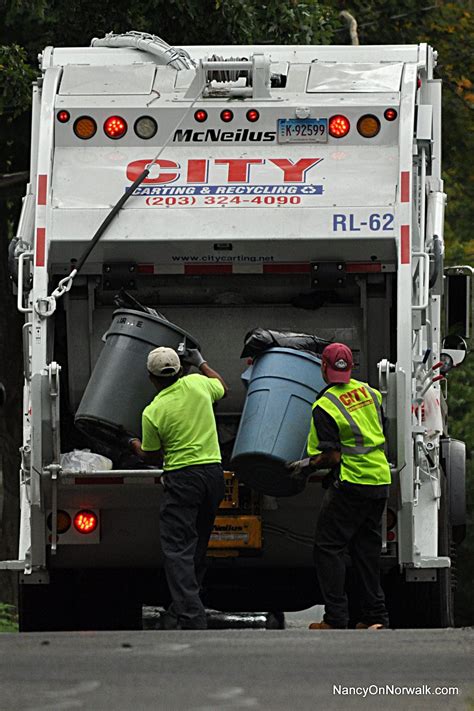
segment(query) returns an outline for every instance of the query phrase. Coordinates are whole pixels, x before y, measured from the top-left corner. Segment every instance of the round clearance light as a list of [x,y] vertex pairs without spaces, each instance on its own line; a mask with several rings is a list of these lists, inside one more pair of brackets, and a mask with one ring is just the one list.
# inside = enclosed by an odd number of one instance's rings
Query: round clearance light
[[152,117],[148,116],[142,116],[135,121],[134,128],[135,132],[137,136],[143,139],[150,139],[156,135],[158,127],[156,121]]
[[98,524],[98,519],[97,515],[93,512],[89,510],[81,510],[75,515],[74,520],[74,526],[77,531],[81,533],[86,534],[94,532],[97,528]]
[[366,138],[373,138],[379,133],[380,129],[380,121],[376,116],[372,115],[363,115],[359,120],[357,124],[357,129],[360,135]]
[[221,112],[220,117],[223,122],[231,122],[233,119],[234,115],[232,111],[227,109],[225,109]]
[[[56,529],[58,534],[62,534],[68,531],[71,525],[71,517],[67,512],[62,510],[58,510],[57,515]],[[52,520],[54,514],[50,513],[47,518],[47,525],[49,530],[52,530]]]
[[389,108],[385,110],[384,114],[384,118],[388,121],[393,121],[397,118],[398,114],[396,110],[392,108]]
[[350,122],[345,116],[341,115],[335,115],[330,118],[328,130],[330,135],[336,138],[341,138],[347,135],[350,129]]
[[70,118],[70,114],[67,110],[62,110],[58,112],[57,116],[57,120],[61,123],[66,123],[68,122]]
[[104,126],[104,131],[107,136],[112,139],[118,139],[122,137],[126,134],[127,130],[127,123],[122,117],[118,116],[111,116],[105,121]]
[[397,515],[392,509],[388,508],[387,507],[386,522],[386,526],[387,530],[392,530],[390,529],[394,528],[397,523]]
[[251,109],[246,113],[246,117],[249,122],[254,122],[258,121],[259,117],[259,113],[257,110]]
[[208,117],[208,115],[206,111],[201,109],[195,112],[194,117],[197,122],[202,123],[206,121]]
[[76,136],[79,138],[84,140],[92,138],[95,134],[97,130],[97,125],[93,118],[86,116],[82,116],[77,119],[74,123],[73,129]]

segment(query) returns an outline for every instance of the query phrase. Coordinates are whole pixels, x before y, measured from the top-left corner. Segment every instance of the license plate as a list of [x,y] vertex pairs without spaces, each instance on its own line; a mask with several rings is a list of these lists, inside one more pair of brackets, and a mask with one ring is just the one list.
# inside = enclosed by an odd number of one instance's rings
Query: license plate
[[327,119],[278,119],[278,143],[293,142],[306,142],[310,143],[319,142],[327,142]]

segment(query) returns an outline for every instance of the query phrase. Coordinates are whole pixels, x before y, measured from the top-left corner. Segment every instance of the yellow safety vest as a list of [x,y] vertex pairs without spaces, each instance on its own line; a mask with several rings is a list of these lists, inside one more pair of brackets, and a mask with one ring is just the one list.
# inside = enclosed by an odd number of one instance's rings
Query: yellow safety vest
[[[381,393],[365,383],[352,379],[346,384],[335,384],[326,390],[321,397],[317,399],[313,406],[313,411],[320,408],[329,414],[335,421],[339,432],[341,458],[340,479],[351,483],[367,485],[385,485],[391,482],[390,468],[384,452],[385,439],[383,430],[381,406],[382,398]],[[309,455],[313,456],[320,453],[319,442],[313,420],[312,419],[307,449]]]

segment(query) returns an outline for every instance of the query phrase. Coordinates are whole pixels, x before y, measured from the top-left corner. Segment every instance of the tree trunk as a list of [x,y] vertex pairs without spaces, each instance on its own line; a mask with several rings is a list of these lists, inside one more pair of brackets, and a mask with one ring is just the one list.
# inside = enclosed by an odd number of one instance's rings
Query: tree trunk
[[[3,492],[3,504],[0,510],[0,560],[18,558],[19,489],[19,449],[22,437],[22,351],[21,336],[22,320],[17,310],[8,271],[7,257],[8,245],[8,231],[11,203],[7,205],[7,197],[0,198],[0,380],[6,388],[6,403],[0,414],[0,469],[2,474]],[[16,573],[0,571],[0,601],[16,604]]]

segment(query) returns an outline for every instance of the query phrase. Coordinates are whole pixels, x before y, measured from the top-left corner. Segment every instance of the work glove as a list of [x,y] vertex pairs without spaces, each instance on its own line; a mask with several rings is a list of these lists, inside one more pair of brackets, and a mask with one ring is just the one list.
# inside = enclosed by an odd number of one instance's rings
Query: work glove
[[202,364],[206,362],[202,355],[198,349],[188,349],[186,353],[182,358],[182,362],[189,365],[193,366],[199,369]]
[[290,479],[293,479],[297,481],[305,480],[309,475],[312,471],[310,463],[310,458],[306,458],[304,459],[286,463],[286,468],[289,473]]
[[126,450],[130,450],[130,443],[133,439],[137,439],[136,437],[132,437],[129,433],[127,433],[123,427],[120,427],[117,436],[117,443],[120,449]]

